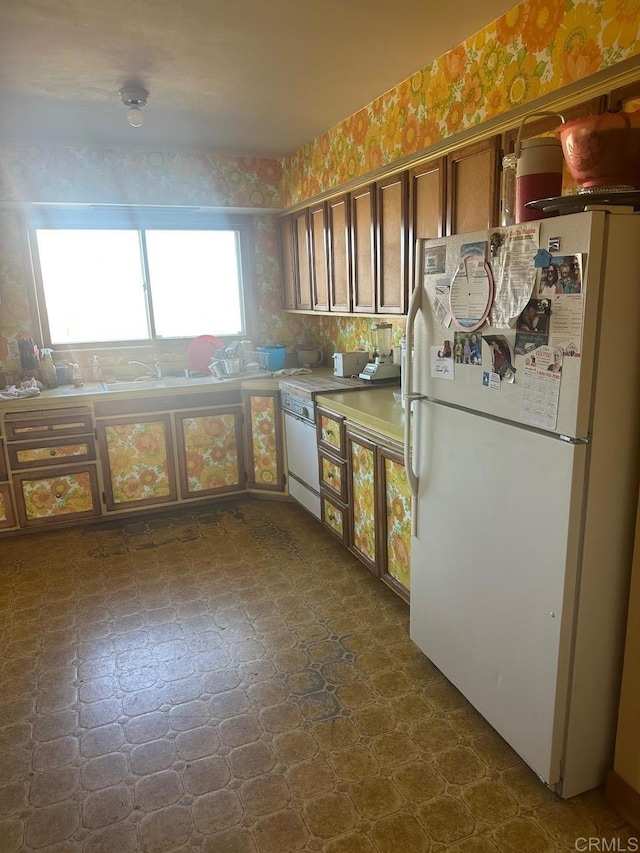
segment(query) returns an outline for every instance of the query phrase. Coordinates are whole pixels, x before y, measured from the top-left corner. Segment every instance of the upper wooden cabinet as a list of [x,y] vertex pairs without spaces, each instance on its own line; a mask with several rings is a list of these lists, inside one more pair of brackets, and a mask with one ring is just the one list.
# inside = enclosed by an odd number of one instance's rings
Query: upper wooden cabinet
[[283,279],[283,304],[285,309],[297,309],[296,269],[294,224],[292,216],[287,216],[279,220],[279,228],[281,251],[282,277]]
[[456,234],[492,228],[498,225],[498,214],[499,138],[496,136],[464,147],[447,155],[446,198],[446,234]]
[[376,279],[375,191],[375,185],[371,184],[351,193],[351,220],[353,311],[357,313],[375,313]]
[[328,253],[329,267],[329,306],[331,311],[350,312],[352,307],[351,296],[351,255],[349,194],[327,200],[327,209]]
[[441,157],[412,169],[409,174],[410,245],[417,238],[437,238],[443,236],[445,228],[445,214],[446,158]]
[[300,309],[312,309],[311,262],[309,223],[309,209],[304,209],[293,214],[295,249],[297,295],[296,299],[297,303],[296,307]]
[[327,213],[326,202],[313,205],[309,209],[309,240],[311,252],[311,272],[313,309],[319,311],[329,311],[329,291]]
[[408,285],[408,172],[403,172],[388,178],[376,182],[376,308],[377,313],[390,313],[399,314],[406,313]]

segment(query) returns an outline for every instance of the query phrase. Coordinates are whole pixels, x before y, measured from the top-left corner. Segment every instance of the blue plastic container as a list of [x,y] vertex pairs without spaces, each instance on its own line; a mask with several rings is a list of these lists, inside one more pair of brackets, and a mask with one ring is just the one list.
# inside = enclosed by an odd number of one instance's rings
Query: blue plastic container
[[[278,345],[274,346],[257,346],[258,353],[267,355],[267,369],[271,371],[279,370],[285,368],[285,363],[286,347],[283,345]],[[261,358],[261,363],[265,359]]]

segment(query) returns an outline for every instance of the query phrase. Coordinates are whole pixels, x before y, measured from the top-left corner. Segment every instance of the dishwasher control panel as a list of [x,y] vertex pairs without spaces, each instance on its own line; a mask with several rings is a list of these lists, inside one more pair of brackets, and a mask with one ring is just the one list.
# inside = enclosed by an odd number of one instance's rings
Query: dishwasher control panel
[[310,423],[315,424],[315,407],[313,401],[293,396],[285,393],[281,393],[281,404],[284,411],[293,414]]

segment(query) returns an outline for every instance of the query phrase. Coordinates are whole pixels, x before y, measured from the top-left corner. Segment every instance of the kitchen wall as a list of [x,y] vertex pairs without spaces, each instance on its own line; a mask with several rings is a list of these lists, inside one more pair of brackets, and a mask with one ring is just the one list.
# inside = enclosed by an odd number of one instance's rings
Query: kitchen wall
[[446,138],[575,83],[631,57],[640,55],[640,9],[637,0],[577,0],[526,0],[441,57],[428,64],[371,103],[283,160],[283,201],[287,207],[427,148]]
[[[281,206],[281,164],[274,160],[207,156],[199,154],[102,150],[60,147],[2,145],[0,149],[0,203],[49,202],[163,205],[199,205],[223,208],[243,207],[256,210],[251,217],[255,243],[255,272],[259,306],[259,341],[267,343],[296,341],[304,336],[309,322],[302,316],[283,314],[278,238],[276,217],[265,212]],[[11,372],[19,369],[9,344],[21,337],[33,336],[26,285],[31,277],[30,261],[24,240],[24,226],[18,211],[0,210],[0,372]],[[184,360],[184,354],[161,354],[161,361]],[[101,360],[105,366],[118,361],[103,356]]]

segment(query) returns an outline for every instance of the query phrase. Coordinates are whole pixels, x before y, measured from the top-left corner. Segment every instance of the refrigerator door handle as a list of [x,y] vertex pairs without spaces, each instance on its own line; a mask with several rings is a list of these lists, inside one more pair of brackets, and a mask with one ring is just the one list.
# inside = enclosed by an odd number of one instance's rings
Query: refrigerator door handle
[[406,352],[404,368],[405,372],[404,383],[406,389],[405,404],[404,433],[404,463],[412,497],[411,502],[412,536],[417,534],[417,520],[416,501],[418,493],[418,478],[413,470],[411,449],[412,403],[413,399],[419,399],[422,395],[414,393],[412,386],[413,374],[413,330],[416,318],[421,311],[422,283],[419,273],[421,266],[421,242],[417,240],[416,251],[416,264],[414,284],[414,289],[411,295],[408,308],[406,326]]

